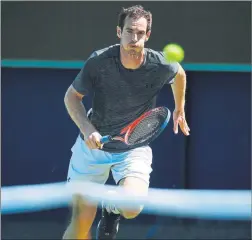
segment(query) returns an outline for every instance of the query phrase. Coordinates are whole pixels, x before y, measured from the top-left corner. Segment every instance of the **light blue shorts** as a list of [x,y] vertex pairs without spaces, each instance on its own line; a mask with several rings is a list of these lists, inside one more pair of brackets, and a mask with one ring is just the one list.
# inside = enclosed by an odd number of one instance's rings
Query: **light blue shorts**
[[129,177],[134,177],[139,178],[143,180],[149,185],[150,174],[152,171],[151,165],[152,163],[152,149],[148,146],[139,147],[129,151],[121,153],[111,153],[103,151],[96,149],[89,149],[85,143],[79,135],[76,141],[72,148],[72,156],[70,160],[67,178],[68,182],[72,180],[78,180],[89,181],[97,183],[105,184],[109,176],[110,170],[112,171],[112,174],[116,184],[122,179]]

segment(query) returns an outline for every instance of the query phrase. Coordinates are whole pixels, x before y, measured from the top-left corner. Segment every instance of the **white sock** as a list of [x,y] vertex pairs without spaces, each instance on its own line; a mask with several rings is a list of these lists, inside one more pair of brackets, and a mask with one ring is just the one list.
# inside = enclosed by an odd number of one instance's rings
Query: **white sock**
[[[105,207],[108,213],[112,213],[111,212],[115,214],[120,214],[120,212],[115,205],[115,204],[107,202],[106,204],[105,202]],[[108,191],[109,194],[114,195],[118,193],[115,191]]]
[[106,208],[107,212],[111,213],[111,212],[115,214],[120,214],[120,212],[116,207],[115,205],[106,205]]

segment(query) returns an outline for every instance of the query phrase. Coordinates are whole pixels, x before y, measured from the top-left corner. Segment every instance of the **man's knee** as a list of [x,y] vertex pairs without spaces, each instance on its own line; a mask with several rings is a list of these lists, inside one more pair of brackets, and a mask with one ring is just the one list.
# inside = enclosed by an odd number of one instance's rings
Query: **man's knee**
[[133,209],[125,210],[121,210],[121,214],[122,214],[124,218],[128,219],[132,219],[137,217],[142,211],[144,207],[143,205],[140,206]]
[[[126,192],[131,193],[135,196],[135,195],[142,196],[147,196],[148,192],[148,185],[144,180],[134,177],[129,177],[122,179],[119,183],[119,184]],[[125,217],[127,219],[131,219],[136,217],[140,214],[143,209],[144,205],[135,206],[135,207],[131,209],[124,209],[123,206],[121,208],[119,207],[121,211],[120,211],[124,218]]]

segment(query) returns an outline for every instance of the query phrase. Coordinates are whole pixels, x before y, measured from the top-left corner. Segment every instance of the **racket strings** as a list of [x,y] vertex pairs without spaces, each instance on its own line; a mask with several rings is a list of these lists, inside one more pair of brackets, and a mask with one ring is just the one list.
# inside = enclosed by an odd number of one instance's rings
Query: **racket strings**
[[159,133],[160,129],[167,117],[168,111],[167,113],[166,109],[160,108],[159,110],[153,111],[140,121],[130,133],[128,136],[128,144],[132,145],[139,144],[149,141],[151,139]]

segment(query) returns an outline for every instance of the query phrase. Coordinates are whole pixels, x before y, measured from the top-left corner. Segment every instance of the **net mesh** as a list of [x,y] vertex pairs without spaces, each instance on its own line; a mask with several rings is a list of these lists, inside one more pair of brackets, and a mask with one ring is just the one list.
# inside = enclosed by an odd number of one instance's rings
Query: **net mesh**
[[168,111],[166,108],[159,108],[149,112],[144,118],[142,118],[140,122],[136,124],[136,126],[132,129],[128,135],[127,143],[130,145],[142,144],[148,142],[149,142],[155,138],[160,133],[161,129],[161,127],[166,120],[167,119]]

